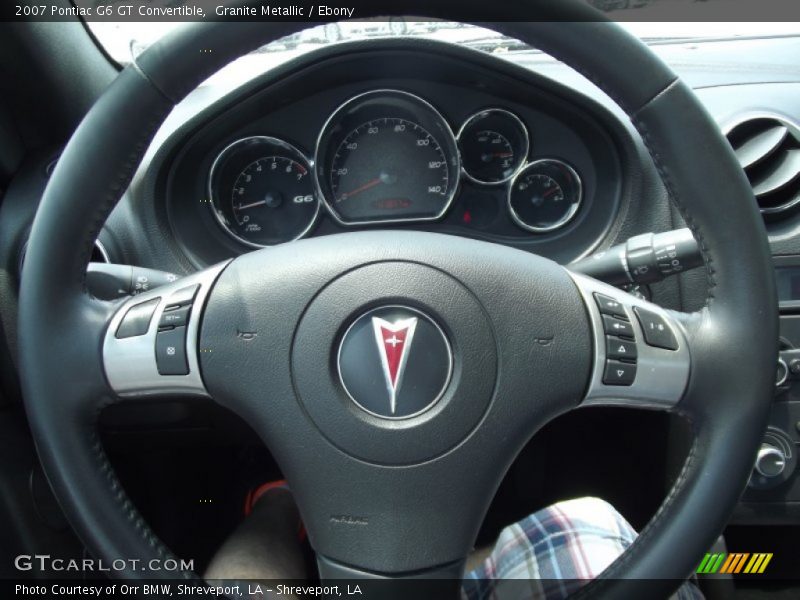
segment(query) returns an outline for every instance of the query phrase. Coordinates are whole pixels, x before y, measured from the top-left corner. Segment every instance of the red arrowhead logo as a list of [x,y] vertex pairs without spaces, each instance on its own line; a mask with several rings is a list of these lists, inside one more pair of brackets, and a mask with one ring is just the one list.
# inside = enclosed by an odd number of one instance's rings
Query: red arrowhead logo
[[402,376],[417,323],[417,317],[396,321],[392,323],[377,317],[372,317],[373,328],[387,386],[390,393],[390,410],[394,415],[396,407],[396,395],[402,380]]

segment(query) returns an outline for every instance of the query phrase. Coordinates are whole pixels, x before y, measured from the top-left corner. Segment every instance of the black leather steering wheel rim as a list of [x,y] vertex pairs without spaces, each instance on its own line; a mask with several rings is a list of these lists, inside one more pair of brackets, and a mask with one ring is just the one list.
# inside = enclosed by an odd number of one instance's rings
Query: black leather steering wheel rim
[[[709,293],[705,309],[692,315],[675,315],[685,327],[692,352],[692,368],[687,390],[676,410],[690,420],[695,439],[683,470],[658,512],[634,545],[599,578],[578,594],[629,597],[637,591],[637,580],[662,580],[657,589],[667,594],[687,576],[724,526],[746,482],[764,428],[772,392],[777,336],[777,304],[769,249],[763,224],[745,177],[713,121],[690,91],[647,47],[615,25],[597,22],[595,11],[569,3],[530,2],[555,21],[569,19],[582,22],[497,23],[491,27],[538,47],[580,71],[607,92],[629,115],[641,135],[674,202],[699,241],[705,259]],[[95,237],[129,183],[150,141],[172,107],[220,66],[270,40],[302,29],[306,24],[275,23],[231,24],[206,23],[190,26],[156,43],[122,73],[86,116],[63,153],[45,193],[31,233],[22,281],[19,328],[21,368],[27,412],[45,472],[69,519],[90,550],[99,557],[165,558],[168,552],[137,513],[114,476],[94,429],[99,411],[116,399],[104,375],[100,342],[116,307],[89,297],[84,284],[85,271]],[[478,2],[405,2],[403,13],[443,18]],[[130,569],[117,573],[131,578],[175,576],[165,572]],[[400,13],[400,7],[376,2],[368,8],[375,16]],[[519,5],[498,7],[498,19],[518,17]],[[213,50],[201,56],[199,47]]]

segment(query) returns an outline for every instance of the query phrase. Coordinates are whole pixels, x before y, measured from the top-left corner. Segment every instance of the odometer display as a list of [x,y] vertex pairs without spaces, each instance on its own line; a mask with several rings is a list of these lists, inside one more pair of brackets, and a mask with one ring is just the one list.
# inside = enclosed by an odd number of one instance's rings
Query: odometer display
[[394,91],[382,91],[365,94],[349,101],[332,116],[321,135],[317,153],[317,175],[322,194],[333,216],[342,223],[351,225],[381,222],[432,220],[442,216],[448,208],[457,187],[459,167],[455,141],[447,123],[430,105],[410,94]]

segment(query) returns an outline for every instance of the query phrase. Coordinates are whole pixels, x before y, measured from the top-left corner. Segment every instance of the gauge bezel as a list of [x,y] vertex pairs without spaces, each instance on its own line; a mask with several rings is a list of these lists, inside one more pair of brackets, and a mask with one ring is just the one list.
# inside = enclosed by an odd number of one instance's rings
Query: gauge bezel
[[[460,188],[462,168],[458,143],[449,122],[430,102],[413,93],[402,90],[387,88],[381,88],[354,95],[339,105],[326,120],[317,137],[314,155],[315,188],[321,203],[336,223],[344,227],[360,227],[415,222],[431,222],[439,220],[448,213]],[[388,219],[375,219],[359,221],[348,221],[338,214],[324,190],[322,179],[327,176],[327,169],[320,160],[323,143],[328,142],[333,129],[341,118],[351,107],[364,102],[372,96],[398,95],[413,103],[419,103],[421,107],[430,112],[430,117],[439,122],[441,132],[447,136],[446,140],[435,139],[443,147],[449,144],[454,151],[453,156],[445,158],[455,162],[447,165],[455,178],[440,212],[433,216],[411,217],[403,217]],[[433,138],[435,132],[428,131]]]
[[[526,230],[535,233],[549,233],[560,229],[570,223],[576,215],[583,203],[583,188],[582,181],[576,170],[569,164],[561,159],[553,158],[542,158],[527,163],[516,173],[508,187],[507,194],[507,207],[510,215],[517,225]],[[518,178],[531,169],[544,163],[555,164],[565,169],[575,181],[577,200],[573,203],[569,212],[565,214],[562,218],[550,226],[544,227],[538,227],[527,224],[521,219],[512,205],[511,201],[514,188]]]
[[[314,171],[314,162],[294,145],[279,138],[265,135],[255,135],[237,139],[226,146],[218,153],[209,171],[207,186],[211,212],[221,229],[236,241],[249,247],[257,249],[271,247],[279,244],[258,244],[243,237],[234,231],[226,221],[218,205],[222,201],[214,188],[214,178],[217,171],[222,166],[225,159],[240,146],[254,142],[260,142],[270,146],[279,148],[307,168],[311,175]],[[305,237],[315,225],[319,217],[320,209],[320,198],[316,183],[316,177],[312,177],[313,189],[316,200],[314,213],[307,227],[298,235],[281,243],[288,243]]]
[[505,117],[510,117],[511,119],[523,134],[524,146],[524,152],[522,152],[522,159],[519,164],[511,174],[501,180],[495,181],[485,181],[473,176],[467,170],[463,160],[461,170],[464,176],[472,182],[484,186],[501,186],[506,184],[517,176],[518,173],[528,165],[528,158],[530,151],[530,134],[528,128],[519,116],[511,111],[503,108],[494,107],[478,111],[467,118],[461,126],[456,137],[460,155],[463,153],[461,146],[461,137],[466,130],[478,120],[484,118],[489,114],[499,114]]

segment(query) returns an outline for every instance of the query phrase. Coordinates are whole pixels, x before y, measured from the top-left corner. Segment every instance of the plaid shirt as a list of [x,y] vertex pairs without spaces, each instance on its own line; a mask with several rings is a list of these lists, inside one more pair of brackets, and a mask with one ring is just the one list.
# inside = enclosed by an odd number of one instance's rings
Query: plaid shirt
[[[502,531],[491,553],[479,567],[467,575],[462,587],[462,597],[466,600],[515,600],[530,599],[553,600],[565,598],[597,576],[632,544],[638,534],[611,505],[597,498],[580,498],[549,506],[506,528]],[[703,599],[702,593],[693,584],[686,582],[673,597],[682,600]]]

